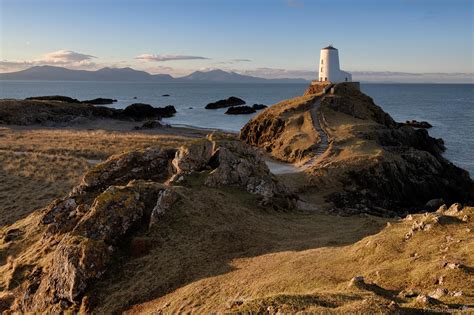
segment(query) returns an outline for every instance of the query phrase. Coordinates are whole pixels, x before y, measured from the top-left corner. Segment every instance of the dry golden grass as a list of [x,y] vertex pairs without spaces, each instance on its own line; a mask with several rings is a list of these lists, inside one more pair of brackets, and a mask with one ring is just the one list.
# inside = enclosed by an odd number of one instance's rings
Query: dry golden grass
[[105,159],[111,155],[129,150],[145,148],[153,145],[178,147],[191,138],[179,135],[179,130],[175,133],[168,131],[168,134],[149,134],[133,132],[75,130],[61,129],[20,129],[0,127],[0,226],[13,223],[17,220],[24,217],[36,209],[43,207],[56,198],[64,196],[74,185],[78,184],[82,175],[92,164]]
[[[391,313],[390,302],[395,300],[405,312],[416,312],[427,305],[418,305],[415,299],[396,296],[403,290],[413,289],[416,293],[429,294],[438,288],[447,288],[448,295],[439,298],[443,306],[427,306],[433,309],[458,309],[463,305],[474,305],[473,277],[474,251],[473,221],[462,222],[458,219],[443,220],[430,230],[418,232],[407,242],[404,237],[415,221],[391,220],[388,227],[386,219],[367,216],[340,217],[315,211],[282,213],[258,207],[253,196],[239,190],[202,188],[198,179],[192,188],[182,188],[180,201],[164,218],[155,229],[140,236],[153,244],[151,251],[143,256],[123,259],[123,265],[108,272],[105,278],[94,286],[89,295],[95,299],[97,313],[128,310],[130,314],[157,313],[207,313],[244,312],[265,313],[270,305],[284,313],[306,312],[325,313]],[[351,277],[363,275],[369,285],[366,290],[348,287]],[[460,262],[466,269],[450,269],[442,266],[444,261]],[[472,207],[464,213],[471,217],[474,213]],[[414,219],[421,220],[424,215],[417,215]],[[461,296],[452,296],[456,292],[462,292]],[[435,284],[441,276],[442,284]]]

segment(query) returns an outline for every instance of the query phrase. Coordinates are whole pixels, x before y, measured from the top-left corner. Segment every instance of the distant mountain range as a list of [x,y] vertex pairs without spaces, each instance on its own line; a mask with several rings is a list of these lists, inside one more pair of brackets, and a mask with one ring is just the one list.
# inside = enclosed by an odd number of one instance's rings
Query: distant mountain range
[[74,70],[61,67],[49,66],[36,66],[17,72],[5,73],[0,73],[0,80],[39,80],[62,81],[131,81],[160,82],[164,83],[173,82],[231,83],[309,83],[304,79],[268,79],[244,75],[233,72],[228,72],[221,70],[213,70],[205,72],[197,71],[183,77],[175,78],[167,74],[150,74],[144,71],[141,71],[130,68],[108,68],[108,67],[93,71],[83,70]]

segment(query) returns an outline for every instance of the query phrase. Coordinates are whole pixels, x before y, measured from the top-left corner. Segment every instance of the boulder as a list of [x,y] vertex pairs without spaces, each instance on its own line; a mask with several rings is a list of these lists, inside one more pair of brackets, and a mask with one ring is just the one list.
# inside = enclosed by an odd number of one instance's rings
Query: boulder
[[205,106],[206,109],[213,109],[224,108],[233,106],[244,105],[245,103],[245,101],[237,97],[232,96],[227,99],[220,100],[216,102],[210,103]]
[[176,149],[169,149],[149,148],[149,149],[138,151],[134,151],[112,156],[106,161],[97,165],[86,173],[83,177],[80,185],[75,188],[76,192],[96,190],[112,185],[123,185],[134,179],[140,179],[160,181],[164,181],[172,175],[173,169],[171,165],[171,161],[176,153]]
[[211,141],[207,140],[203,140],[195,142],[189,145],[180,147],[175,156],[172,162],[177,174],[188,173],[195,171],[199,171],[205,168],[208,164],[212,156],[213,152],[213,145]]
[[[105,191],[91,193],[87,196],[79,196],[77,209],[91,203],[91,207],[87,206],[84,211],[77,211],[75,218],[69,217],[72,227],[63,230],[64,234],[55,236],[62,238],[53,238],[45,234],[41,242],[45,244],[52,244],[53,251],[48,266],[34,278],[30,277],[30,286],[35,286],[35,290],[31,292],[21,305],[21,312],[33,312],[49,310],[56,313],[79,303],[85,291],[91,282],[101,277],[109,265],[116,246],[122,246],[126,236],[130,234],[144,222],[149,220],[154,205],[166,206],[169,198],[158,198],[164,189],[163,185],[139,180],[132,181],[125,186],[109,186]],[[65,198],[63,202],[71,208],[76,205],[76,201],[72,202],[70,198]],[[48,225],[53,223],[43,217],[42,223]],[[59,243],[54,240],[59,239]]]
[[286,187],[279,183],[276,179],[270,172],[262,157],[251,147],[240,142],[234,141],[217,141],[214,146],[215,150],[211,159],[216,167],[211,171],[204,184],[211,187],[232,186],[236,186],[241,187],[251,194],[259,195],[262,199],[262,204],[271,204],[284,209],[290,209],[295,207],[295,197],[288,191]]
[[81,103],[84,103],[96,105],[105,105],[112,104],[117,101],[116,99],[104,98],[97,98],[89,100],[81,101]]
[[64,238],[58,245],[54,253],[47,272],[43,276],[36,292],[31,310],[45,310],[48,304],[52,301],[66,300],[68,304],[77,303],[91,280],[99,278],[103,273],[110,259],[110,255],[107,245],[102,241],[97,241],[73,235]]
[[249,114],[257,112],[255,111],[257,110],[252,107],[248,106],[233,106],[229,108],[228,108],[225,114],[232,115],[245,114]]
[[366,286],[365,280],[363,276],[355,276],[350,280],[349,285],[348,287],[351,288],[365,289],[367,285]]
[[261,110],[266,108],[269,106],[262,104],[254,104],[253,103],[252,108],[256,110]]
[[151,227],[156,224],[159,220],[166,212],[170,210],[174,203],[179,199],[179,195],[171,188],[167,188],[159,192],[158,197],[156,204],[151,213],[149,227]]
[[445,214],[455,216],[460,214],[463,209],[463,208],[462,204],[458,203],[453,203],[445,213]]

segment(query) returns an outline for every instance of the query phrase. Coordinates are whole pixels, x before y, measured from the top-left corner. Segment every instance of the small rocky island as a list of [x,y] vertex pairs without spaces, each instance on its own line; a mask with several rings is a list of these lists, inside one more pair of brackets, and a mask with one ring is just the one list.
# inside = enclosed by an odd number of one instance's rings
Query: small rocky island
[[175,106],[155,107],[148,104],[138,103],[131,104],[124,109],[118,109],[94,105],[108,103],[110,99],[105,99],[101,98],[87,101],[81,101],[65,96],[44,96],[42,97],[32,97],[24,100],[6,99],[0,100],[0,123],[18,125],[28,125],[41,124],[46,125],[83,123],[87,121],[91,121],[101,119],[108,119],[130,121],[157,120],[168,117],[172,117],[176,112]]
[[269,108],[253,118],[241,129],[240,138],[246,143],[261,148],[277,160],[299,164],[309,176],[306,190],[337,190],[326,196],[334,205],[355,213],[366,212],[380,215],[399,214],[410,208],[421,207],[430,200],[441,198],[449,202],[474,200],[474,185],[468,173],[445,159],[441,154],[445,150],[443,141],[429,136],[427,131],[396,122],[367,96],[360,91],[357,82],[333,84],[310,85],[304,96],[284,101]]
[[206,109],[214,109],[225,108],[229,107],[243,105],[247,103],[243,100],[237,97],[232,96],[227,99],[225,99],[210,103],[205,106]]

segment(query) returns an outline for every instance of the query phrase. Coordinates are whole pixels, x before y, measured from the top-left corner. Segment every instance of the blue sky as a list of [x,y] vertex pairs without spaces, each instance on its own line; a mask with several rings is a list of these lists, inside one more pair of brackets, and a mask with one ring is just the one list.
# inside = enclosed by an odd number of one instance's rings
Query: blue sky
[[331,43],[340,50],[341,67],[361,76],[372,76],[378,78],[405,76],[410,80],[421,80],[430,76],[423,73],[439,73],[449,80],[471,80],[474,69],[473,45],[474,21],[474,0],[344,0],[171,0],[167,1],[121,0],[0,0],[0,72],[12,71],[40,64],[53,64],[70,68],[94,69],[106,66],[124,67],[129,66],[155,73],[168,73],[178,76],[197,70],[218,68],[267,77],[315,77],[320,48]]

